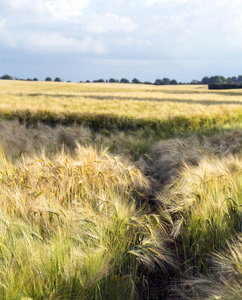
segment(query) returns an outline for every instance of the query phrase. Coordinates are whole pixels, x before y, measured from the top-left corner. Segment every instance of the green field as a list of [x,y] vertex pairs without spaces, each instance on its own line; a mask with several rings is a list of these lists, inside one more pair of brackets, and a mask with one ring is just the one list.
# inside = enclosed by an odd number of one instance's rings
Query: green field
[[30,82],[0,80],[0,87],[0,258],[0,299],[214,299],[242,299],[242,293],[242,209],[242,90],[213,91],[202,85],[161,86],[126,84]]

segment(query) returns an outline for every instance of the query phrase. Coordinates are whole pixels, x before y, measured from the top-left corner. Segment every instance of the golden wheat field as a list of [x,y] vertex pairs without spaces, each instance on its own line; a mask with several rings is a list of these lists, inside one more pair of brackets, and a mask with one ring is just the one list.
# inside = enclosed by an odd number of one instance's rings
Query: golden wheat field
[[60,113],[74,112],[78,113],[111,114],[133,118],[150,119],[168,119],[177,116],[209,116],[223,114],[229,114],[232,118],[242,113],[241,105],[242,101],[242,94],[241,90],[232,91],[212,91],[208,90],[207,86],[166,86],[160,87],[156,86],[127,84],[69,83],[39,82],[0,81],[1,95],[0,109],[6,111],[14,109],[15,110],[46,111]]
[[0,299],[181,299],[242,299],[242,90],[210,91],[207,86],[197,85],[160,86],[127,84],[30,82],[0,80]]

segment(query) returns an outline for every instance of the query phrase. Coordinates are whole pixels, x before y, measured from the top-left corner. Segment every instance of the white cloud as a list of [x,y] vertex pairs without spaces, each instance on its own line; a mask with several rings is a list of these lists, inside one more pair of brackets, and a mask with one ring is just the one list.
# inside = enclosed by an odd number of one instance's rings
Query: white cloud
[[89,4],[89,0],[50,0],[46,1],[43,2],[45,2],[45,6],[48,12],[49,12],[54,16],[59,18],[63,17],[72,16],[77,16],[82,14],[82,10],[88,6]]
[[114,39],[114,41],[118,44],[116,45],[125,46],[136,46],[151,45],[150,41],[146,39],[130,37],[125,37],[121,39]]
[[7,24],[7,20],[5,18],[1,20],[0,23],[0,32],[3,32]]
[[36,51],[39,51],[49,53],[83,53],[85,52],[97,54],[101,54],[102,55],[108,53],[108,49],[100,38],[95,39],[91,37],[87,36],[80,39],[72,38],[74,37],[69,37],[57,32],[51,33],[42,32],[37,35],[31,32],[29,34],[28,31],[25,35],[24,42],[21,40],[18,41],[18,45],[26,49],[30,47]]
[[89,0],[35,0],[34,2],[31,0],[13,0],[9,1],[5,1],[4,5],[10,9],[14,12],[23,13],[31,13],[41,15],[50,14],[54,17],[59,18],[71,16],[77,16],[82,14],[82,10],[89,6]]
[[[178,3],[192,2],[189,0],[145,0],[145,3],[147,6],[151,6],[155,4],[171,3],[173,3],[173,4],[177,2]],[[196,0],[196,2],[197,2],[202,0]]]
[[163,3],[171,1],[169,0],[147,0],[145,1],[146,5],[149,5],[147,6],[153,5],[157,3]]
[[8,47],[12,47],[11,48],[16,46],[16,43],[14,37],[8,32],[7,27],[7,21],[6,19],[2,19],[0,22],[0,38],[3,46],[4,45]]
[[105,66],[105,65],[120,66],[133,66],[137,65],[141,66],[146,67],[150,65],[155,65],[161,63],[161,61],[159,60],[141,59],[126,59],[124,58],[120,59],[106,58],[99,58],[95,59],[86,59],[85,61],[93,64],[97,64]]
[[131,32],[138,28],[138,25],[133,22],[129,17],[125,17],[119,16],[109,13],[108,13],[104,15],[91,14],[93,15],[85,16],[83,17],[84,23],[85,21],[84,26],[87,31],[91,33],[98,33],[100,34],[110,32],[127,32],[125,33]]

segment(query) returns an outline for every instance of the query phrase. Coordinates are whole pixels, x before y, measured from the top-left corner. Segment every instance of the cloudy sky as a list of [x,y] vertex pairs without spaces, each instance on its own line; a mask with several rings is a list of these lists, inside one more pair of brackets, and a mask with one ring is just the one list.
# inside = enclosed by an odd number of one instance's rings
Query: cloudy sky
[[242,0],[236,0],[65,0],[1,0],[0,7],[0,76],[6,74],[22,78],[31,78],[36,77],[40,80],[44,80],[47,76],[60,78],[73,81],[116,78],[117,79],[126,78],[131,80],[135,77],[143,81],[153,81],[158,78],[168,77],[183,82],[187,82],[196,79],[201,79],[205,76],[219,75],[230,76],[242,75]]

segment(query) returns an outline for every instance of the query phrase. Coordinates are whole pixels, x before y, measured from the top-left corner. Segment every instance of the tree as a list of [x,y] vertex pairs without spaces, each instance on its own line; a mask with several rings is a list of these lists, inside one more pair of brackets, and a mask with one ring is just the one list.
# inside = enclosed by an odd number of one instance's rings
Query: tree
[[117,82],[114,78],[110,78],[109,81],[109,83],[113,83]]
[[44,80],[47,81],[52,81],[52,78],[50,77],[48,77]]
[[223,84],[221,83],[226,82],[226,78],[222,76],[218,75],[214,76],[211,76],[209,82],[209,84],[214,83]]
[[163,78],[162,82],[163,80],[163,84],[168,85],[170,84],[170,79],[168,78]]
[[61,82],[61,79],[58,77],[56,77],[54,81],[57,82]]
[[163,85],[164,84],[162,80],[160,79],[156,79],[154,83],[154,85]]
[[228,77],[226,81],[227,81],[227,83],[233,84],[234,83],[231,77]]
[[223,76],[219,76],[224,84],[225,82],[226,84],[226,78]]
[[132,83],[136,84],[140,84],[141,82],[136,78],[135,77],[132,81]]
[[123,77],[120,81],[120,83],[130,83],[130,81],[128,79],[124,78]]
[[202,82],[202,84],[209,84],[210,82],[210,80],[208,76],[204,76],[206,77],[203,77]]
[[170,81],[170,84],[173,85],[177,85],[178,84],[176,80],[174,79]]
[[104,83],[105,82],[104,79],[99,79],[97,80],[93,80],[94,84],[96,82]]
[[34,78],[33,81],[38,81],[38,78]]
[[191,81],[190,84],[200,84],[200,81],[199,81],[195,79]]
[[12,77],[10,75],[6,74],[5,75],[1,77],[1,79],[6,80],[12,80]]

